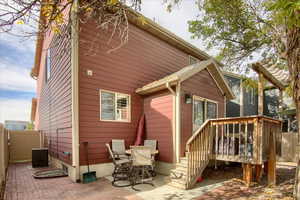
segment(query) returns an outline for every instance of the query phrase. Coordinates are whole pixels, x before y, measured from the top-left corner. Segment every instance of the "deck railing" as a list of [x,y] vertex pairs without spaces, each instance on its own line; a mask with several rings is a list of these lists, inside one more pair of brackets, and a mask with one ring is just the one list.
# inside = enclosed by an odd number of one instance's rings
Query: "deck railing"
[[239,117],[215,119],[207,120],[193,135],[188,141],[186,146],[188,163],[187,188],[191,187],[196,181],[198,177],[206,167],[210,159],[235,162],[255,164],[261,165],[264,162],[268,160],[269,149],[270,145],[270,137],[273,137],[274,141],[276,141],[276,149],[280,149],[281,133],[281,122],[282,121],[263,116],[252,116],[248,117]]
[[210,157],[212,153],[212,142],[213,136],[211,132],[211,125],[210,127],[211,121],[207,120],[193,135],[188,141],[186,147],[187,153],[186,151],[188,166],[186,184],[186,188],[189,188],[196,182],[197,178],[202,172],[206,167],[210,159]]

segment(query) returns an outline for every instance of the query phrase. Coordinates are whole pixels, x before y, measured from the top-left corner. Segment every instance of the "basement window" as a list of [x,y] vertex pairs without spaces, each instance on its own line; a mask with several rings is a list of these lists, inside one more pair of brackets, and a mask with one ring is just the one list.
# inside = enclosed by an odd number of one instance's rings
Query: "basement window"
[[130,122],[130,95],[109,91],[104,90],[100,90],[100,120],[103,121],[107,121],[126,122]]

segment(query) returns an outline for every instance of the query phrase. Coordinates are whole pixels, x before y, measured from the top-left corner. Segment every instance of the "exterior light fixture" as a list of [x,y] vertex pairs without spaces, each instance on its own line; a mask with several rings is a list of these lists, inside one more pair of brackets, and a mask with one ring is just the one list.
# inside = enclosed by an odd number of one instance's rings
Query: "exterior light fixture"
[[187,104],[191,104],[192,102],[192,98],[190,94],[185,94],[185,103]]

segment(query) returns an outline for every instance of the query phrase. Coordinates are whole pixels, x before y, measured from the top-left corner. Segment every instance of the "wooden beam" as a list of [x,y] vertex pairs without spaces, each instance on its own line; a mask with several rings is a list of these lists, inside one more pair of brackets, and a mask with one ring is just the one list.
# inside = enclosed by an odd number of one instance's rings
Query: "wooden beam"
[[260,71],[259,75],[258,88],[258,115],[263,115],[263,111],[264,99],[264,77],[262,73]]

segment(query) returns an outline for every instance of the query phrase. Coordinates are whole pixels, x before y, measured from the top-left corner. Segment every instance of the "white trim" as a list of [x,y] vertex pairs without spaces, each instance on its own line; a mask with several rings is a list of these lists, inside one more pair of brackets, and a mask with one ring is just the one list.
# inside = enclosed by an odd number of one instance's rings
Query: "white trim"
[[171,95],[176,95],[175,91],[170,87],[170,83],[168,81],[166,84],[167,89],[173,94]]
[[[197,58],[191,55],[188,55],[189,63],[189,65],[195,64],[201,61]],[[193,58],[196,62],[192,63],[191,61],[192,61]]]
[[172,159],[174,163],[176,160],[176,133],[177,135],[176,129],[177,125],[176,127],[176,92],[172,95],[173,111],[172,126],[173,131],[172,132],[173,152],[173,159]]
[[[207,70],[211,77],[215,82],[218,88],[221,92],[222,95],[226,94],[225,93],[223,90],[223,88],[222,90],[219,84],[212,74],[211,73],[209,69],[207,69]],[[224,82],[227,80],[223,79]],[[229,85],[228,87],[230,88]]]
[[72,103],[72,165],[75,169],[75,174],[72,179],[75,183],[80,178],[79,161],[79,125],[79,57],[79,46],[78,42],[79,38],[78,32],[79,28],[77,12],[78,10],[78,0],[75,0],[72,8],[71,9],[72,26],[71,27],[71,69]]
[[[99,92],[99,98],[100,102],[99,100],[100,109],[99,107],[100,111],[100,121],[109,122],[121,122],[130,123],[131,121],[131,95],[129,94],[122,93],[108,90],[102,89],[100,89]],[[128,119],[124,120],[117,119],[113,120],[110,120],[102,119],[101,104],[101,93],[104,92],[111,93],[115,95],[115,100],[114,98],[115,104],[115,118],[117,115],[117,97],[118,93],[120,95],[128,96]]]

